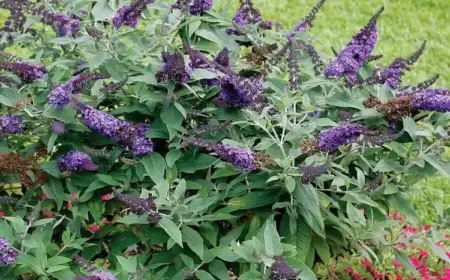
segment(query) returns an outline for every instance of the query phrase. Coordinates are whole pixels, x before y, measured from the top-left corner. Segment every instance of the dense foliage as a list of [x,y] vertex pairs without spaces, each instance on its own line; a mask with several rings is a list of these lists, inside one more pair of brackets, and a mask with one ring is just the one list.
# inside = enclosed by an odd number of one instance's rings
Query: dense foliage
[[[399,224],[385,215],[396,208],[414,228],[419,224],[419,218],[405,194],[409,186],[439,171],[450,178],[450,164],[442,158],[442,150],[449,137],[450,90],[430,88],[438,76],[415,86],[402,86],[400,78],[419,58],[425,48],[424,42],[415,53],[397,59],[385,67],[370,68],[370,63],[380,57],[372,53],[378,37],[377,25],[384,8],[378,11],[335,58],[325,58],[315,50],[308,32],[323,0],[290,31],[265,19],[249,0],[245,0],[230,22],[225,12],[213,10],[213,0],[179,0],[175,2],[140,0],[125,4],[106,0],[33,3],[29,1],[4,0],[2,6],[11,9],[10,21],[2,31],[3,45],[30,49],[34,55],[26,59],[2,52],[1,62],[0,173],[2,184],[0,203],[0,276],[6,279],[84,279],[101,280],[124,279],[316,279],[313,267],[322,276],[323,268],[315,264],[323,263],[329,276],[334,274],[333,256],[355,254],[375,263],[379,261],[378,249],[388,245],[384,236]],[[394,249],[404,277],[420,277],[402,245]],[[445,262],[450,260],[441,247],[435,245],[446,238],[435,228],[426,236],[432,250]],[[396,243],[408,243],[410,238],[404,238]],[[442,220],[447,217],[442,208]]]

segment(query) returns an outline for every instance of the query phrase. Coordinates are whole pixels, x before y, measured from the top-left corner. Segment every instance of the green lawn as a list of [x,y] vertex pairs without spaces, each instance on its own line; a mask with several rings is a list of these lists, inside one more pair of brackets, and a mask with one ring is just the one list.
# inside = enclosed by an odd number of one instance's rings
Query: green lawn
[[[378,21],[379,33],[379,40],[374,53],[385,55],[378,63],[387,64],[399,56],[407,56],[418,48],[424,39],[428,41],[428,46],[426,51],[412,71],[404,76],[404,82],[418,82],[439,73],[441,77],[436,85],[443,87],[449,86],[450,80],[450,32],[450,1],[446,0],[366,0],[362,1],[350,0],[327,0],[318,15],[311,30],[311,34],[320,38],[315,44],[321,52],[331,55],[331,45],[339,51],[367,21],[375,11],[384,5],[386,9]],[[285,26],[292,27],[303,17],[308,14],[311,8],[319,0],[253,0],[266,19],[278,20]],[[232,0],[235,8],[239,0]],[[228,0],[219,0],[218,3],[223,3]]]

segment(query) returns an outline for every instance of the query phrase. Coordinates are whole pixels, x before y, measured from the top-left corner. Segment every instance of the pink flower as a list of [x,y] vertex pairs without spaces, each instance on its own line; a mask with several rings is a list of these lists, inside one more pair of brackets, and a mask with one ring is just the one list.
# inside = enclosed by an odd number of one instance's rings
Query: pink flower
[[415,267],[416,267],[420,266],[420,262],[417,258],[411,257],[410,256],[410,260]]
[[111,196],[110,194],[105,194],[107,195],[103,195],[101,198],[102,201],[105,201],[110,200]]
[[49,198],[48,194],[45,194],[45,193],[41,195],[40,200],[42,201],[48,198]]
[[429,257],[429,253],[426,251],[420,248],[419,247],[420,257],[421,258],[427,258]]
[[97,225],[89,225],[88,227],[90,231],[94,233],[100,230],[100,227]]
[[403,277],[401,275],[397,274],[395,276],[395,280],[403,280]]
[[422,276],[427,275],[428,275],[429,271],[426,267],[421,267],[417,270],[419,270],[419,272]]
[[446,252],[446,254],[450,259],[450,252]]
[[364,259],[362,263],[363,267],[366,268],[366,269],[371,267],[371,264],[369,260],[368,259]]
[[78,196],[74,193],[71,193],[70,195],[71,197],[76,198]]
[[398,269],[402,268],[402,266],[399,261],[394,259],[392,262],[395,268]]
[[430,224],[426,224],[423,229],[426,231],[430,230],[431,226]]
[[406,233],[404,234],[409,233],[414,234],[416,233],[416,229],[415,228],[408,225],[405,225],[405,227],[403,231],[403,233]]
[[111,224],[110,220],[109,222],[107,218],[105,218],[104,217],[103,222],[108,225]]
[[43,213],[45,217],[52,217],[53,215],[54,214],[50,211],[44,211]]
[[344,271],[349,273],[353,272],[353,268],[349,266],[348,266],[344,268]]
[[0,217],[4,217],[5,216],[4,212],[0,212]]
[[445,246],[445,244],[441,241],[440,241],[436,243],[436,245],[442,248],[446,247]]

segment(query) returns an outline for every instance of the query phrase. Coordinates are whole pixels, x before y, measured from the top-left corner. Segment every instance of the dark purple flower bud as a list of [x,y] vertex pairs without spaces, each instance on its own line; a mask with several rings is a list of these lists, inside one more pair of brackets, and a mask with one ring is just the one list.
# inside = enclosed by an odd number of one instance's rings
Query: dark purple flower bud
[[416,94],[415,97],[412,102],[412,107],[416,109],[423,110],[443,112],[450,112],[450,95],[428,94]]
[[431,89],[426,89],[419,91],[404,91],[397,94],[398,97],[415,95],[418,94],[426,95],[430,96],[439,95],[450,96],[450,90],[448,89],[441,89],[429,88]]
[[298,90],[300,87],[300,66],[299,66],[296,54],[295,45],[292,43],[290,43],[289,53],[288,60],[288,65],[289,79],[290,89],[293,91]]
[[329,64],[325,71],[325,75],[328,77],[342,77],[347,73],[348,81],[357,81],[357,73],[364,63],[371,55],[377,41],[377,30],[376,23],[379,16],[384,9],[383,6],[371,19],[369,22],[338,55],[334,61]]
[[0,62],[0,68],[13,73],[19,77],[22,81],[27,83],[32,82],[37,80],[41,80],[44,76],[46,72],[46,68],[42,66],[24,62]]
[[226,68],[231,69],[231,61],[229,51],[226,47],[220,51],[214,59],[214,61],[218,63],[220,65]]
[[58,121],[53,121],[52,126],[52,132],[59,135],[62,134],[64,134],[65,130],[65,123]]
[[0,134],[3,136],[8,136],[9,134],[13,134],[21,132],[25,129],[22,122],[24,117],[20,116],[5,115],[0,117]]
[[58,166],[61,171],[81,171],[79,172],[88,171],[94,171],[98,169],[98,166],[94,163],[89,155],[83,152],[75,151],[77,150],[73,150],[61,156],[58,160]]
[[312,27],[312,21],[314,20],[315,16],[319,10],[323,5],[325,2],[325,0],[320,0],[316,5],[311,11],[308,16],[300,21],[293,29],[289,34],[288,36],[288,40],[290,40],[297,34],[303,31]]
[[272,265],[271,270],[270,280],[291,280],[296,279],[296,277],[301,273],[299,272],[295,272],[286,262],[283,256],[277,256],[273,258],[275,259],[275,261]]
[[15,204],[17,201],[17,199],[13,197],[5,196],[0,196],[0,205],[5,204]]
[[371,181],[364,185],[364,188],[363,188],[365,191],[374,190],[381,185],[381,184],[383,180],[383,173],[379,172],[376,177]]
[[11,247],[11,245],[8,240],[2,237],[0,237],[0,265],[12,265],[15,261],[17,259],[18,253],[15,249]]
[[339,146],[351,143],[355,141],[365,130],[365,126],[358,124],[344,124],[339,126],[330,128],[321,132],[318,137],[318,141],[317,145],[321,150],[329,152],[336,151]]
[[53,106],[61,108],[69,104],[71,100],[73,95],[78,94],[81,90],[84,84],[90,81],[108,78],[109,76],[108,74],[98,73],[89,73],[87,74],[81,74],[73,77],[72,79],[65,83],[60,85],[53,90],[50,94],[47,99],[49,104]]
[[113,82],[109,84],[101,89],[101,92],[106,93],[104,94],[113,93],[119,91],[126,83],[128,79],[128,77],[125,78],[125,79],[119,82],[115,83]]
[[126,5],[122,7],[117,11],[112,20],[115,29],[119,29],[123,25],[127,25],[133,28],[136,27],[138,18],[146,8],[147,4],[150,4],[154,2],[154,0],[137,0],[130,4],[131,5]]
[[158,222],[161,218],[156,205],[155,202],[156,197],[150,196],[146,199],[131,195],[123,194],[119,192],[113,187],[113,191],[117,199],[122,202],[128,207],[130,208],[131,212],[138,215],[147,214],[149,215],[149,222],[154,223]]
[[227,121],[220,124],[204,125],[200,125],[193,129],[190,133],[192,134],[196,134],[196,135],[209,132],[213,132],[218,131],[230,126],[231,122],[229,121]]
[[260,11],[254,7],[252,2],[250,1],[252,0],[243,0],[240,7],[233,18],[232,21],[236,26],[241,27],[242,27],[248,24],[254,24],[262,20],[262,17]]
[[339,120],[344,121],[346,121],[352,118],[353,117],[353,113],[348,111],[340,110],[338,114],[338,116]]
[[72,257],[75,263],[84,269],[89,272],[94,272],[97,268],[95,264],[89,261],[88,261],[79,255],[75,254]]
[[248,148],[235,148],[230,145],[226,144],[218,144],[214,146],[214,151],[221,157],[226,161],[230,163],[236,167],[240,169],[247,170],[255,170],[255,159],[254,154],[252,150]]
[[403,135],[403,131],[398,133],[381,134],[375,135],[364,135],[364,137],[362,141],[365,145],[372,146],[380,146],[393,141],[397,139]]
[[319,166],[307,165],[300,167],[302,174],[301,180],[303,184],[306,184],[314,182],[319,176],[327,172],[329,165],[327,164],[317,165]]
[[86,27],[86,32],[87,32],[89,36],[98,40],[102,39],[104,36],[104,32],[101,30],[97,28],[89,26],[90,27]]
[[99,280],[117,280],[117,279],[112,273],[108,272],[96,272],[98,273],[94,273],[91,275],[95,277]]
[[273,25],[272,21],[264,20],[262,20],[259,25],[259,28],[267,30],[271,30],[272,29],[272,25]]
[[167,52],[162,53],[163,62],[163,66],[161,70],[156,74],[156,78],[158,82],[169,80],[171,80],[176,82],[185,83],[189,82],[192,70],[189,66],[185,64],[184,58],[182,54],[178,52],[171,54]]
[[174,4],[172,6],[173,9],[178,9],[182,10],[189,9],[190,13],[193,15],[200,15],[204,13],[206,11],[211,9],[213,5],[213,1],[211,0],[176,0],[178,1]]
[[227,106],[239,108],[244,108],[252,106],[259,93],[262,89],[262,85],[260,80],[256,78],[251,78],[245,79],[240,77],[234,76],[229,76],[221,79],[221,90],[218,95],[214,101],[220,106]]

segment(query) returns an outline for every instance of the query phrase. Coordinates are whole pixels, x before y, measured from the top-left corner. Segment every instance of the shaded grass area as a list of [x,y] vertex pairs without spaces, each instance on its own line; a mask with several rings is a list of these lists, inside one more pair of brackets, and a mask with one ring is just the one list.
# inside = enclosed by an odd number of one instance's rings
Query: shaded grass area
[[[449,87],[450,79],[450,25],[450,1],[446,0],[367,0],[363,1],[347,0],[327,0],[315,20],[310,34],[319,37],[315,45],[322,52],[332,56],[331,46],[338,50],[344,47],[356,32],[365,24],[375,11],[384,5],[386,9],[378,21],[379,39],[374,54],[381,54],[385,56],[377,62],[385,65],[391,62],[398,56],[407,56],[418,49],[423,40],[428,40],[428,45],[424,54],[410,72],[403,77],[403,82],[419,82],[439,73],[441,77],[436,86]],[[302,18],[307,15],[318,0],[279,0],[275,1],[263,0],[253,0],[256,7],[260,9],[265,19],[278,20],[285,26],[291,28]],[[233,13],[238,5],[237,0],[233,0],[231,12]],[[218,4],[224,3],[228,0],[217,0]]]
[[[436,74],[442,75],[434,87],[448,87],[450,83],[450,23],[450,0],[367,0],[363,1],[347,0],[327,0],[315,19],[313,27],[309,33],[317,38],[315,45],[320,51],[331,56],[332,55],[331,46],[338,50],[344,47],[356,32],[365,25],[374,12],[384,5],[386,9],[378,21],[379,39],[374,54],[383,54],[384,57],[377,62],[383,65],[388,64],[399,56],[408,56],[418,48],[424,39],[428,41],[427,49],[418,62],[403,78],[404,83],[417,83]],[[439,217],[435,206],[450,207],[450,179],[437,175],[419,183],[411,188],[411,195],[421,218],[424,223],[433,223]],[[318,0],[279,0],[275,1],[263,0],[253,0],[256,7],[260,9],[265,19],[278,20],[284,25],[288,27],[287,32],[300,20],[307,15]],[[238,1],[232,1],[230,13],[234,13],[238,5]],[[219,0],[215,2],[220,5],[227,0]]]

